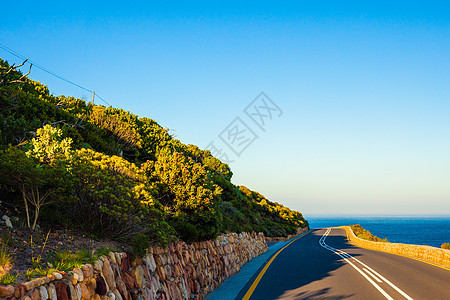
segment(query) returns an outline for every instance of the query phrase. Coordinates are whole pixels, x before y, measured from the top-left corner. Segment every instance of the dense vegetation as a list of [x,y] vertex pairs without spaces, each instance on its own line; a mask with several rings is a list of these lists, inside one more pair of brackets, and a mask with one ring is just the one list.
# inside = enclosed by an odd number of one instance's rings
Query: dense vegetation
[[441,246],[442,249],[445,249],[450,250],[450,243],[446,242],[448,243],[443,243]]
[[302,214],[268,200],[262,195],[243,186],[235,186],[231,182],[232,173],[230,167],[197,146],[183,144],[155,121],[117,108],[96,105],[71,97],[51,95],[47,87],[38,82],[25,78],[23,83],[7,84],[22,77],[19,71],[5,72],[9,67],[8,63],[0,59],[3,82],[0,87],[0,210],[12,212],[21,218],[26,226],[33,228],[37,225],[79,229],[95,237],[105,236],[126,241],[142,247],[154,242],[165,244],[178,237],[188,242],[214,238],[222,232],[261,231],[267,236],[285,236],[296,232],[296,228],[309,226]]
[[388,242],[388,241],[385,237],[385,239],[378,238],[380,237],[375,236],[367,230],[362,227],[358,224],[354,225],[350,225],[351,228],[357,237],[371,241],[382,242]]

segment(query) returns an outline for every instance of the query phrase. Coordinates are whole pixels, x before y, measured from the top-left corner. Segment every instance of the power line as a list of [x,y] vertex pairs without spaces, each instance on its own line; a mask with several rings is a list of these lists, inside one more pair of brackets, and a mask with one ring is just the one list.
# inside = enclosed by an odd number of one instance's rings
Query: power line
[[[57,78],[77,87],[91,93],[94,93],[94,91],[84,87],[65,78],[49,70],[43,66],[33,61],[29,60],[26,63],[32,64],[37,68]],[[20,54],[4,45],[0,43],[0,49],[1,49],[21,59],[25,60],[27,58],[26,57]],[[100,99],[105,103],[110,106],[110,104],[97,94],[93,94]]]
[[95,94],[95,96],[102,100],[104,102],[108,105],[111,106],[110,104],[97,94]]

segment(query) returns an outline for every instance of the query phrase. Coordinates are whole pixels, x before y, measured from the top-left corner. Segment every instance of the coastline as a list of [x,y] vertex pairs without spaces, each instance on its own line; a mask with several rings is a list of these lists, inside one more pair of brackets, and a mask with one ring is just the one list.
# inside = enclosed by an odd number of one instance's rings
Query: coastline
[[367,216],[343,216],[316,215],[307,217],[311,228],[340,227],[338,226],[359,224],[364,228],[368,230],[373,234],[381,238],[387,238],[388,241],[394,243],[400,243],[420,245],[427,245],[439,248],[443,243],[450,242],[450,216],[413,216],[409,215],[397,216],[388,215],[384,216],[377,215]]
[[450,271],[450,250],[448,250],[430,246],[399,243],[381,242],[370,241],[357,237],[349,226],[341,226],[346,232],[348,241],[355,246],[368,249],[402,256],[422,261]]

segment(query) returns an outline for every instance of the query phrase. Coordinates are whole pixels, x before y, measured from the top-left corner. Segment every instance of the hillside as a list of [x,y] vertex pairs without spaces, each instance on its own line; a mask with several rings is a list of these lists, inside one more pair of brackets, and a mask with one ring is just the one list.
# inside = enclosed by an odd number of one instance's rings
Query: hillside
[[164,244],[177,239],[189,242],[211,239],[223,232],[262,232],[267,236],[285,236],[296,232],[296,228],[309,226],[301,213],[270,201],[260,194],[242,186],[236,186],[230,182],[232,175],[230,167],[197,146],[184,144],[175,138],[155,121],[145,117],[140,117],[122,109],[97,105],[72,97],[51,95],[46,86],[25,77],[22,83],[9,83],[20,78],[22,73],[13,71],[7,74],[8,63],[0,59],[2,81],[0,90],[0,212],[18,218],[23,226],[34,228],[38,223],[41,227],[58,228],[74,228],[95,237],[104,237],[144,245],[151,243]]

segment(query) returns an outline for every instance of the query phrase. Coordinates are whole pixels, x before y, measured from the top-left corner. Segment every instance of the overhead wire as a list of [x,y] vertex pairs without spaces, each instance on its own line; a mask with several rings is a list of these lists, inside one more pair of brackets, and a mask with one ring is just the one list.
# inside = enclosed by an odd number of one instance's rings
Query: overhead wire
[[95,97],[98,97],[100,99],[105,103],[110,106],[112,106],[100,96],[99,96],[96,92]]
[[[29,59],[26,63],[32,64],[37,68],[53,76],[70,84],[88,92],[93,93],[94,93],[94,91],[65,78],[64,77],[53,72],[41,65]],[[0,49],[1,49],[21,59],[26,60],[24,59],[28,58],[20,54],[6,46],[0,43]],[[96,93],[95,92],[94,97],[98,97],[100,99],[106,104],[110,106],[110,104],[101,97]]]

